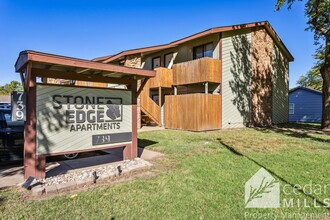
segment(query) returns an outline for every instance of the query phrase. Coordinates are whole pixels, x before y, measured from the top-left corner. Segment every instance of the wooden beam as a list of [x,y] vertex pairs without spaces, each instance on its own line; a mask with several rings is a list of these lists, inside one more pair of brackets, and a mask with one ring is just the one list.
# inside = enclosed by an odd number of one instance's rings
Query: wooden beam
[[15,64],[15,66],[16,72],[20,72],[20,70],[24,68],[24,67],[27,63],[28,58],[28,54],[24,53],[21,52],[19,55],[19,56]]
[[223,39],[222,33],[220,33],[219,40],[219,59],[221,60],[220,71],[219,70],[220,75],[219,92],[220,99],[219,104],[220,104],[219,109],[219,113],[218,111],[219,117],[219,125],[221,129],[222,127],[222,96],[222,85],[223,80],[222,75],[222,69],[223,59],[222,61],[223,55],[223,43],[222,39]]
[[25,79],[26,81],[24,74],[24,72],[20,72],[20,76],[24,91],[26,91],[26,89],[25,84],[26,86]]
[[133,159],[137,157],[138,156],[138,152],[137,133],[137,94],[137,81],[133,81],[131,85],[132,97],[132,136],[131,155],[131,159]]
[[138,76],[149,77],[154,77],[155,73],[154,71],[135,68],[115,65],[96,62],[80,59],[68,57],[61,56],[52,54],[48,54],[34,51],[24,51],[20,53],[16,66],[15,64],[16,72],[19,72],[20,70],[28,61],[53,65],[60,65],[62,66],[82,68],[94,70],[98,70],[106,72],[113,72],[120,73],[124,75]]
[[99,82],[105,83],[124,84],[128,84],[132,83],[133,79],[123,78],[119,78],[105,77],[96,75],[92,75],[78,74],[74,72],[66,72],[51,70],[37,69],[33,68],[32,71],[37,76],[41,77],[50,78],[65,79],[82,81]]
[[78,71],[74,71],[80,74],[91,70],[89,69],[85,69]]
[[171,48],[178,46],[179,45],[171,45],[165,44],[167,45],[161,45],[149,47],[137,49],[129,50],[121,52],[120,53],[110,57],[102,61],[102,63],[108,63],[112,61],[120,58],[127,55],[139,53],[143,53],[152,51],[157,50],[161,50]]
[[158,97],[159,103],[159,105],[160,109],[159,107],[160,112],[159,116],[160,115],[159,123],[160,121],[159,126],[162,126],[162,89],[163,88],[159,87],[159,95],[158,93],[159,99]]
[[126,160],[131,160],[135,158],[132,158],[132,144],[128,144],[124,146],[123,151],[123,159]]
[[36,110],[36,77],[31,71],[30,65],[28,63],[27,70],[28,80],[27,85],[29,89],[27,89],[27,103],[26,122],[24,128],[24,178],[26,179],[31,176],[36,178],[41,179],[45,178],[45,156],[38,156],[36,153],[36,123],[37,119]]
[[31,69],[32,65],[29,61],[26,66],[25,73],[25,78],[26,76],[25,83],[25,87],[27,94],[29,91],[30,84],[29,86],[30,83],[31,85]]

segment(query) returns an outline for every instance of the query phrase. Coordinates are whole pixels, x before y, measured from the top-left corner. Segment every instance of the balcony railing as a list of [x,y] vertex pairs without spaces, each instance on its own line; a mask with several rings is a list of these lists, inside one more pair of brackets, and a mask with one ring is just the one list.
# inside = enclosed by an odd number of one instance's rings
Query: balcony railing
[[210,58],[203,58],[195,60],[189,61],[173,65],[173,85],[184,85],[198,83],[203,82],[207,82],[220,83],[221,79],[221,60]]
[[156,73],[156,76],[153,78],[149,79],[149,84],[150,88],[156,88],[160,87],[165,88],[171,88],[173,84],[173,70],[171,69],[161,67],[155,69]]
[[173,65],[173,69],[170,69],[161,67],[155,69],[156,73],[156,77],[149,79],[148,83],[150,88],[160,88],[158,87],[166,88],[170,88],[174,85],[185,85],[197,83],[206,82],[220,83],[221,79],[221,60],[210,58],[202,58],[200,59],[194,60],[176,64]]

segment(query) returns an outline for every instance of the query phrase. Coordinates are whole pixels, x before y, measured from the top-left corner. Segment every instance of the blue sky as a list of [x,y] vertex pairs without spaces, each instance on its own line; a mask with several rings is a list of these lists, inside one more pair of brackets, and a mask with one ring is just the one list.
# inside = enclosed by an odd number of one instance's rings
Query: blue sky
[[312,66],[314,61],[312,55],[316,49],[313,43],[313,33],[306,31],[306,19],[304,15],[304,3],[296,2],[291,10],[284,8],[279,12],[274,12],[276,0],[227,0],[219,0],[215,1],[197,0],[180,1],[168,0],[138,1],[83,0],[0,0],[0,86],[12,80],[19,80],[19,76],[14,70],[14,65],[20,51],[27,49],[86,59],[117,53],[123,50],[166,43],[212,27],[268,20],[296,59],[290,65],[290,87],[294,86],[299,76],[306,73]]

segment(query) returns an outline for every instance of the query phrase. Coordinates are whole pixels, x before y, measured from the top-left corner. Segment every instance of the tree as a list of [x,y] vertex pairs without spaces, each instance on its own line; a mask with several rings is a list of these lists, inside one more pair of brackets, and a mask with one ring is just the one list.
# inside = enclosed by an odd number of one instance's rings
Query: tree
[[[320,46],[316,49],[316,54],[320,54],[320,59],[317,61],[320,66],[320,73],[323,80],[322,87],[323,100],[322,107],[322,128],[325,129],[330,130],[330,0],[307,0],[305,4],[305,14],[308,19],[307,24],[308,25],[307,30],[314,31],[314,39],[315,44]],[[287,4],[289,10],[292,6],[292,4],[297,0],[277,0],[276,10],[280,10],[281,7],[285,4]]]
[[320,73],[318,68],[314,67],[305,75],[300,76],[300,77],[297,82],[298,85],[305,87],[312,88],[310,89],[322,90],[322,85],[323,81]]
[[316,60],[317,61],[310,71],[305,75],[303,75],[298,79],[297,84],[301,86],[307,87],[318,90],[322,90],[323,82],[322,75],[321,77],[320,69],[324,62],[324,53],[317,53],[313,55]]
[[11,81],[11,82],[4,85],[5,86],[0,86],[0,94],[3,95],[7,95],[11,94],[12,91],[23,91],[23,87],[21,83],[17,81]]

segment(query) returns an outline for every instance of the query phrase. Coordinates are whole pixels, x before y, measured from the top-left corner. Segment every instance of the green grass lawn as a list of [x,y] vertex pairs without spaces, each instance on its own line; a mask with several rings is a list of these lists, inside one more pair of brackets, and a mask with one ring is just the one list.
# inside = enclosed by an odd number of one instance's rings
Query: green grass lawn
[[[267,129],[248,128],[237,130],[214,131],[197,133],[184,131],[164,130],[139,133],[139,145],[151,150],[162,152],[167,155],[156,161],[151,169],[154,174],[146,177],[137,177],[131,181],[105,186],[96,187],[88,191],[79,192],[75,198],[70,198],[70,194],[65,194],[46,200],[38,201],[24,200],[18,191],[14,189],[7,189],[0,192],[0,219],[7,218],[30,218],[35,219],[46,218],[77,219],[171,219],[240,219],[264,216],[264,219],[270,219],[276,215],[278,219],[283,219],[285,215],[301,218],[298,214],[317,214],[322,216],[330,213],[329,208],[313,207],[314,200],[324,203],[316,203],[320,206],[325,205],[330,195],[330,137],[318,131],[316,125],[289,124],[279,128]],[[327,192],[306,194],[300,192],[288,196],[281,193],[281,198],[294,198],[311,206],[310,208],[298,207],[271,209],[246,209],[244,201],[244,183],[262,167],[269,170],[282,186],[289,184],[288,192],[296,184],[303,186],[310,183],[322,185],[329,184]],[[315,219],[314,215],[308,219]]]

